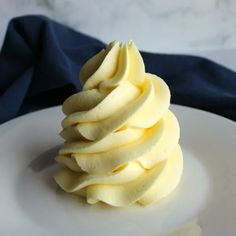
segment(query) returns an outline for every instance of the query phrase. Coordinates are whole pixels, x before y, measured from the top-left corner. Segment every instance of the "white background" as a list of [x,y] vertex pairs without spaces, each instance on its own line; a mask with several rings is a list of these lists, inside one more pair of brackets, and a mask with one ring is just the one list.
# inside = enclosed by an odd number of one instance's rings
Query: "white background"
[[173,53],[180,53],[200,55],[206,56],[231,68],[236,68],[236,32],[236,1],[232,0],[126,0],[23,0],[0,0],[0,46],[2,43],[8,22],[12,17],[24,14],[44,14],[75,29],[98,38],[106,42],[114,40],[128,41],[130,39],[134,40],[139,49],[147,51]]

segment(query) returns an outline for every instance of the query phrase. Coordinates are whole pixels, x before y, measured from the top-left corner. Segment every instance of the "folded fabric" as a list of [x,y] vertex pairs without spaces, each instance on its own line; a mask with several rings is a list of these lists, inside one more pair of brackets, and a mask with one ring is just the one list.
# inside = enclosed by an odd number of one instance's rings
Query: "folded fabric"
[[[102,49],[105,44],[98,40],[78,32],[72,30],[43,16],[22,16],[14,19],[10,21],[3,46],[0,55],[0,124],[25,113],[39,109],[61,104],[70,95],[81,89],[78,76],[81,67],[87,59]],[[163,78],[169,86],[172,94],[172,103],[180,104],[198,108],[212,112],[236,120],[236,73],[207,59],[191,56],[158,54],[143,52],[142,54],[146,67],[146,71],[156,74]]]

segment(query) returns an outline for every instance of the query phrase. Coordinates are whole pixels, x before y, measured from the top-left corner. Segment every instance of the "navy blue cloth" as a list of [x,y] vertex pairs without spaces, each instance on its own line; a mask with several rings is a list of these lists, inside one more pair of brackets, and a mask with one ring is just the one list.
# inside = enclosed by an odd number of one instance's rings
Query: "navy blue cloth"
[[[25,113],[39,109],[60,104],[70,95],[81,89],[78,76],[80,69],[84,62],[103,48],[105,44],[98,40],[70,29],[43,16],[22,16],[14,19],[10,21],[2,49],[0,55],[0,124]],[[169,86],[172,94],[172,103],[194,107],[213,112],[236,121],[236,73],[209,60],[194,56],[174,55],[157,54],[142,52],[147,72],[154,73],[163,78]]]

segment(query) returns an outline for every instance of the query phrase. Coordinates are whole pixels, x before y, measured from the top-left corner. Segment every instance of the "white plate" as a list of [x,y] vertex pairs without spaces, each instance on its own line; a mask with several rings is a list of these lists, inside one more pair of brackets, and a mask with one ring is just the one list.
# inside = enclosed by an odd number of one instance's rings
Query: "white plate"
[[133,235],[140,236],[163,235],[171,231],[193,217],[199,217],[204,236],[229,236],[236,235],[236,200],[236,126],[234,122],[213,114],[181,106],[172,106],[172,109],[178,118],[181,126],[181,138],[180,142],[184,153],[184,172],[181,183],[174,193],[160,202],[145,208],[138,205],[129,208],[119,209],[105,206],[101,204],[91,206],[76,198],[60,192],[51,177],[58,167],[54,163],[53,159],[62,141],[58,135],[60,128],[60,122],[63,116],[59,106],[26,115],[6,123],[0,126],[0,148],[1,152],[0,177],[1,192],[0,197],[0,235],[28,235],[32,236],[39,235],[87,235],[120,236]]

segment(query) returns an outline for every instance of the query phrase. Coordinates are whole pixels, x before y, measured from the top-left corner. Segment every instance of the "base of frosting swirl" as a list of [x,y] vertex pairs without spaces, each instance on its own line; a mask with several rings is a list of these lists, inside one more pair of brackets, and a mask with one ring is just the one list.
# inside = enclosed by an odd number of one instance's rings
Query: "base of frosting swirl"
[[54,178],[58,184],[64,191],[85,197],[87,198],[87,202],[91,204],[97,203],[99,201],[118,207],[125,207],[137,202],[143,205],[146,205],[159,200],[165,197],[174,190],[178,183],[179,183],[183,167],[183,161],[181,149],[180,149],[179,144],[169,155],[166,160],[159,163],[150,170],[145,169],[135,161],[130,163],[122,169],[108,175],[92,175],[80,173],[73,171],[68,168],[65,168],[56,174]]

